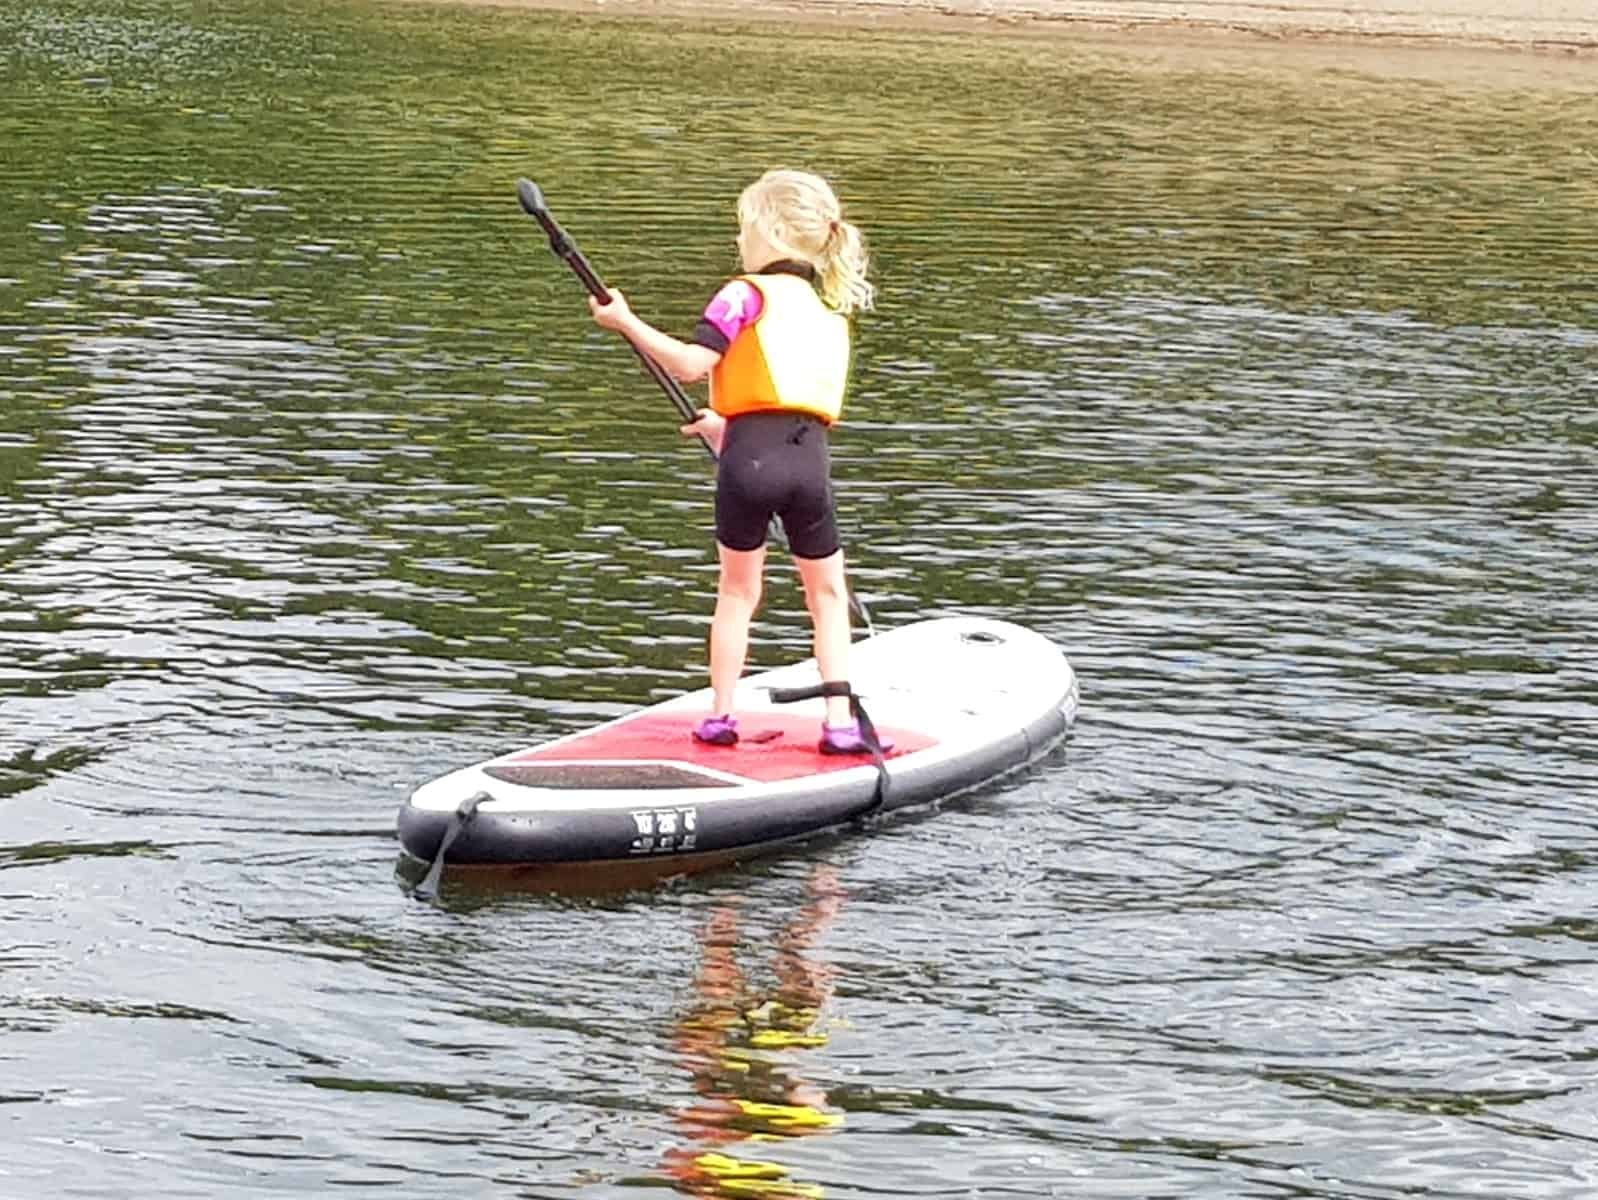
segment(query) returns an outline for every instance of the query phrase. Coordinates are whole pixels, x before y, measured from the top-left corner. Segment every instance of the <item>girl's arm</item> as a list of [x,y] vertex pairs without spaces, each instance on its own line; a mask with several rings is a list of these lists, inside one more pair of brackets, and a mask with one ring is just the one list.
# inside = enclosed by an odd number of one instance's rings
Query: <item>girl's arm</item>
[[589,302],[594,319],[600,326],[620,333],[641,351],[657,362],[676,379],[684,383],[694,383],[705,377],[721,357],[720,353],[702,345],[684,342],[654,327],[632,312],[621,292],[611,288],[612,301],[607,305],[601,305],[591,296]]

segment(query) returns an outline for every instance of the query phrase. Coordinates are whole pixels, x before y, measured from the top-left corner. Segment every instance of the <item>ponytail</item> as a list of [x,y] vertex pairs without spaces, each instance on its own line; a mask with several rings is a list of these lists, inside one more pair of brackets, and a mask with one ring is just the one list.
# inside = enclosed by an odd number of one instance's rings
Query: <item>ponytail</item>
[[874,288],[867,278],[869,257],[861,230],[842,218],[841,207],[831,187],[819,176],[806,172],[780,169],[767,172],[740,195],[738,211],[740,226],[753,226],[778,253],[810,264],[816,271],[821,297],[832,308],[845,315],[873,307]]
[[819,266],[820,291],[827,304],[845,315],[872,308],[875,289],[867,278],[869,258],[861,231],[852,223],[839,219],[833,223]]

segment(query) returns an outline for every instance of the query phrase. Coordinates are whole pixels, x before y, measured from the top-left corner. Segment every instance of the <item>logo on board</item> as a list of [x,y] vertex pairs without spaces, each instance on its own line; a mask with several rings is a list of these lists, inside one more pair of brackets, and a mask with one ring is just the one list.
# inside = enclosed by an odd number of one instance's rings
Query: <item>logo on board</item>
[[630,814],[635,824],[637,836],[631,841],[629,851],[633,854],[683,853],[695,849],[697,832],[697,810],[689,807],[645,810],[634,810]]

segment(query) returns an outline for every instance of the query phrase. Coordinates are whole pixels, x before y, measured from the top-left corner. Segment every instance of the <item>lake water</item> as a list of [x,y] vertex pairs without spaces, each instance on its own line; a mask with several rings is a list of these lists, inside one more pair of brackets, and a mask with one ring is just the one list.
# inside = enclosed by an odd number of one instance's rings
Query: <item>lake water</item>
[[[1496,58],[1264,46],[1195,56],[1078,39],[637,24],[515,10],[404,5],[0,0],[0,1120],[0,1199],[119,1197],[817,1197],[1590,1198],[1598,1189],[1598,599],[1592,562],[1598,543],[1598,67],[1591,60]],[[873,243],[882,308],[862,321],[849,419],[833,445],[854,583],[880,628],[956,611],[1004,616],[1055,638],[1080,673],[1084,709],[1068,742],[1029,773],[928,815],[652,890],[593,898],[450,889],[428,906],[397,886],[393,815],[410,787],[447,769],[699,686],[714,579],[707,462],[516,205],[514,179],[531,175],[604,273],[648,316],[683,332],[732,260],[732,202],[744,182],[779,161],[829,173]],[[774,570],[753,666],[807,654],[808,628],[792,567]]]

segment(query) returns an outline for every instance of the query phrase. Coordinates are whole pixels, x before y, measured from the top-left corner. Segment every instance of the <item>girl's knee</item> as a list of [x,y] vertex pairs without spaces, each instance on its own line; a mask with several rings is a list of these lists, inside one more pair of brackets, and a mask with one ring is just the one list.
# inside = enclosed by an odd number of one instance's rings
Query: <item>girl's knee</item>
[[847,591],[842,579],[827,578],[813,584],[807,591],[807,595],[814,601],[826,603],[840,603],[846,601]]
[[847,590],[842,581],[830,579],[816,581],[805,589],[807,607],[814,617],[847,606]]
[[718,584],[718,601],[726,603],[752,612],[758,607],[762,597],[762,589],[760,581],[734,580],[723,578]]

